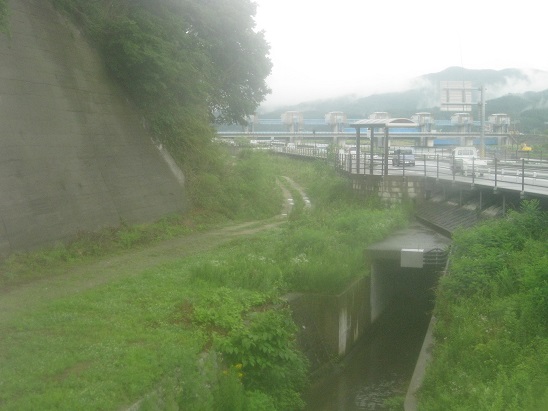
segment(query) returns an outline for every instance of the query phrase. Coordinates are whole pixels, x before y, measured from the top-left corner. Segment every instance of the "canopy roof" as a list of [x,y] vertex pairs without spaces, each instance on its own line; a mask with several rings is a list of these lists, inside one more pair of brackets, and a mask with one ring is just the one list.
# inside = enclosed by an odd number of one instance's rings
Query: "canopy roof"
[[359,120],[349,125],[350,127],[359,128],[399,128],[420,127],[420,125],[410,119],[406,118],[389,118],[387,119],[367,119]]

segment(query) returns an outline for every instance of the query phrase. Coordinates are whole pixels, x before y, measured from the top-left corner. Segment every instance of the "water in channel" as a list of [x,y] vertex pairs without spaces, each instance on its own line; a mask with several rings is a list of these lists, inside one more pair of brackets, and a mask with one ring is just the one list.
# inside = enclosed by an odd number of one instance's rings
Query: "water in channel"
[[363,338],[356,348],[346,357],[343,363],[313,384],[306,396],[307,411],[337,411],[382,410],[388,409],[384,404],[385,400],[394,396],[404,396],[413,372],[428,325],[433,304],[431,297],[420,301],[404,295],[399,295],[390,309],[381,317],[368,337]]

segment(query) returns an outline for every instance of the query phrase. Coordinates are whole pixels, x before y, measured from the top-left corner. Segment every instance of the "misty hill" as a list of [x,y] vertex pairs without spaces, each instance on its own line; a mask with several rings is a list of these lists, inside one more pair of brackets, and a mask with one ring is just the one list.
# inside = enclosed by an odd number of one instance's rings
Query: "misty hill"
[[509,114],[521,132],[541,131],[548,127],[544,124],[548,119],[548,73],[537,70],[526,71],[512,68],[501,70],[475,70],[458,67],[451,67],[440,72],[427,74],[417,78],[412,89],[399,92],[376,94],[364,97],[346,96],[325,100],[310,101],[259,114],[263,118],[279,118],[283,112],[293,110],[303,112],[305,118],[323,118],[326,113],[333,111],[343,111],[349,119],[366,118],[373,112],[387,112],[393,117],[409,117],[418,112],[425,111],[432,113],[438,119],[450,118],[451,113],[439,111],[439,81],[470,81],[474,87],[486,86],[486,115],[497,113]]

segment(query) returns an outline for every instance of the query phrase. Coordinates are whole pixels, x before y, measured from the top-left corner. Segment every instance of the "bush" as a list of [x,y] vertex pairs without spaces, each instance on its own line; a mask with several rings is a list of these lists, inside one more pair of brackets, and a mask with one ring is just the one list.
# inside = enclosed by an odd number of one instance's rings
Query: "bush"
[[273,399],[276,409],[289,411],[303,409],[304,403],[298,394],[304,389],[307,379],[307,362],[305,358],[298,350],[295,343],[296,329],[288,309],[269,310],[249,313],[246,320],[246,327],[234,327],[226,337],[218,338],[218,348],[224,355],[228,363],[241,365],[240,369],[244,386],[251,391],[259,391],[267,394]]
[[457,233],[454,238],[455,253],[452,257],[449,274],[440,280],[435,312],[436,319],[434,359],[427,372],[420,396],[420,409],[429,410],[447,409],[516,410],[535,410],[546,404],[548,380],[548,245],[545,240],[548,236],[547,214],[540,211],[536,202],[525,202],[520,212],[510,212],[507,218],[486,223],[478,227]]

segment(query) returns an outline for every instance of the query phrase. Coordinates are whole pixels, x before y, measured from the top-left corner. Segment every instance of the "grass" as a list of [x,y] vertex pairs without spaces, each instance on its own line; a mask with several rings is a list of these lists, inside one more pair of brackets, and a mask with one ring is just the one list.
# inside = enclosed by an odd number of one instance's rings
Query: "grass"
[[[177,409],[194,410],[296,410],[304,407],[299,395],[306,383],[306,361],[294,344],[295,330],[286,305],[280,298],[287,291],[335,292],[352,279],[367,274],[361,250],[407,223],[404,209],[381,209],[363,204],[353,196],[346,183],[322,164],[304,164],[282,158],[259,155],[250,163],[267,171],[252,184],[269,184],[276,198],[281,198],[275,179],[286,174],[306,189],[312,201],[313,209],[305,210],[303,201],[297,201],[293,216],[283,225],[259,222],[198,234],[200,223],[193,226],[174,219],[146,227],[125,227],[98,235],[99,241],[87,240],[16,258],[6,264],[15,268],[4,280],[0,303],[0,410],[122,409],[138,403],[143,410]],[[546,217],[531,204],[525,203],[523,213],[510,213],[509,218],[457,233],[450,275],[442,280],[437,303],[436,349],[420,397],[421,409],[535,410],[548,404],[548,334]]]
[[195,357],[203,345],[203,336],[191,329],[186,329],[177,323],[175,308],[191,290],[181,286],[186,278],[177,271],[164,268],[145,273],[136,278],[110,284],[82,294],[55,301],[32,314],[2,325],[3,337],[0,343],[2,392],[0,399],[3,409],[111,409],[124,403],[128,405],[142,394],[152,390],[161,378],[174,372],[185,356]]
[[[293,215],[283,226],[270,220],[209,232],[186,234],[189,226],[176,219],[146,227],[124,227],[101,235],[99,243],[73,244],[14,259],[21,266],[5,284],[0,305],[6,309],[0,317],[0,408],[4,410],[27,410],[120,409],[139,402],[141,409],[230,410],[295,410],[304,407],[299,395],[306,383],[306,361],[295,345],[295,329],[287,305],[280,297],[286,292],[296,290],[334,292],[352,278],[367,275],[362,258],[362,248],[406,223],[404,211],[363,208],[344,189],[345,181],[320,164],[304,164],[283,158],[246,154],[240,159],[264,170],[251,184],[259,184],[260,208],[251,215],[263,215],[265,203],[278,199],[277,207],[269,206],[267,214],[279,212],[282,201],[276,178],[289,176],[306,189],[315,207],[306,212],[302,200],[296,202]],[[323,190],[334,190],[338,195],[322,193],[317,175],[323,176]],[[265,184],[271,187],[274,198],[264,189]],[[241,167],[242,172],[249,173],[249,168]],[[261,232],[261,227],[274,227]]]
[[82,232],[70,241],[32,252],[17,253],[0,262],[0,286],[11,286],[49,276],[62,265],[69,263],[79,263],[141,247],[145,247],[163,241],[239,222],[272,217],[279,212],[282,202],[281,190],[275,185],[276,175],[270,163],[261,152],[253,155],[245,150],[237,162],[227,159],[227,169],[222,176],[206,176],[195,180],[190,190],[195,196],[195,208],[184,215],[170,215],[154,223],[135,225],[121,224],[117,227],[108,227],[96,232]]
[[533,410],[548,409],[548,339],[548,247],[546,239],[548,225],[547,214],[539,211],[535,203],[524,203],[521,213],[511,212],[506,219],[492,222],[458,233],[454,239],[455,254],[451,263],[450,275],[443,278],[440,284],[436,304],[437,325],[435,331],[436,344],[433,361],[427,372],[420,396],[420,410]]

